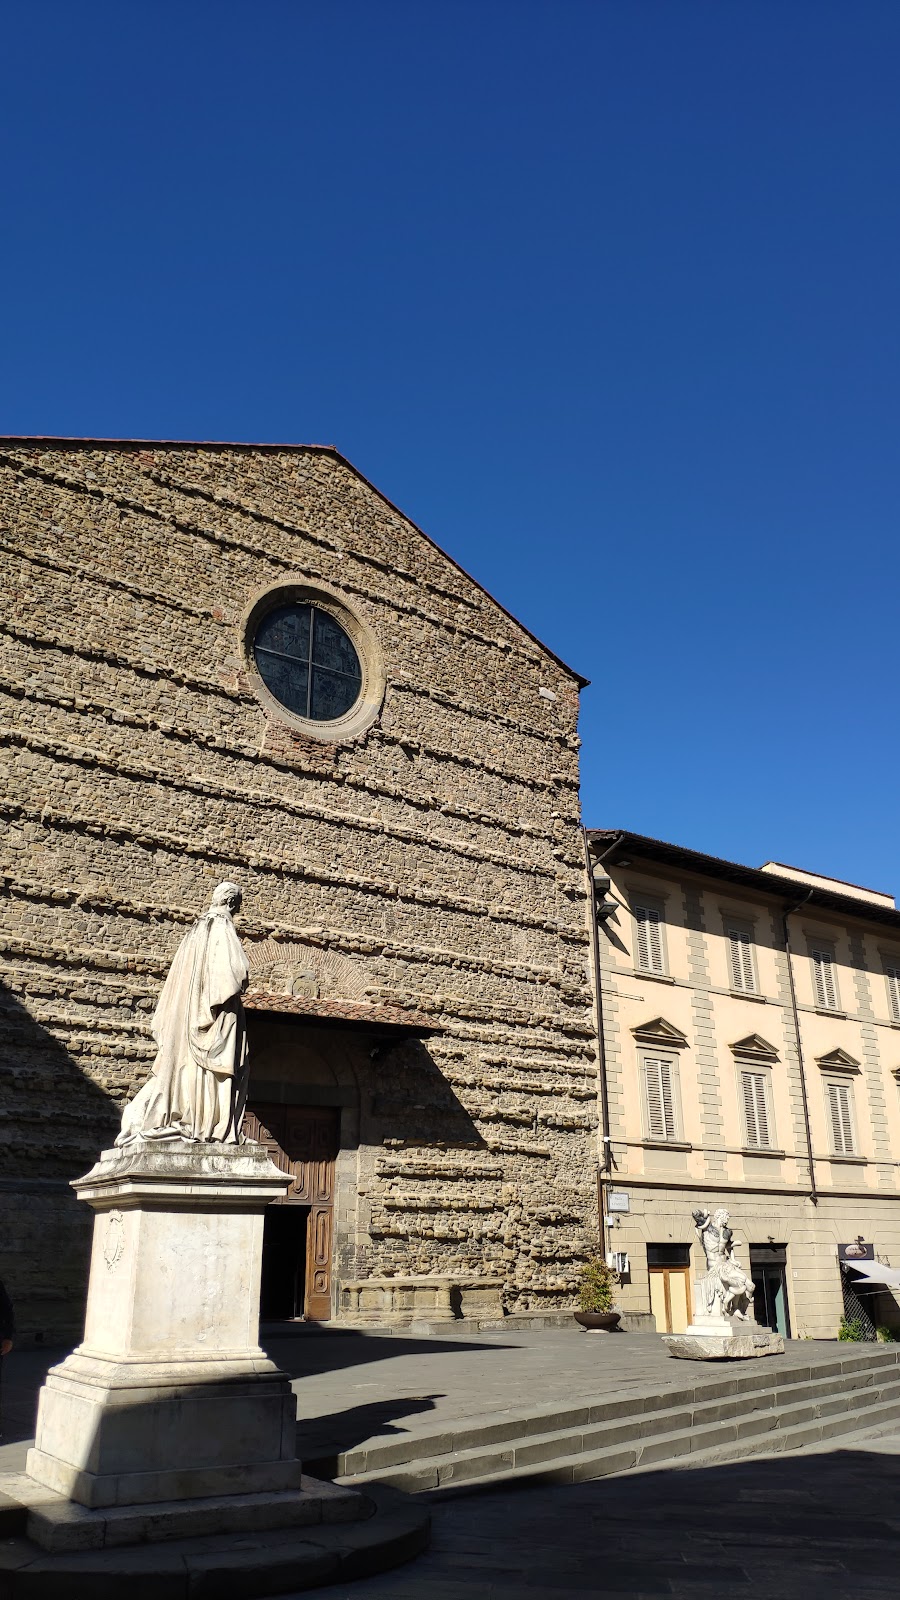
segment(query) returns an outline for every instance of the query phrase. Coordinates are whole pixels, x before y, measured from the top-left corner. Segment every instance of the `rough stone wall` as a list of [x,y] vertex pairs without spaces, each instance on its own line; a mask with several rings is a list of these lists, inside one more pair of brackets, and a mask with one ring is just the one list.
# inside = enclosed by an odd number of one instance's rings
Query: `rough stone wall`
[[[2,1266],[28,1325],[56,1330],[77,1321],[86,1229],[65,1183],[91,1162],[153,1059],[147,1020],[178,939],[224,874],[244,886],[244,939],[301,942],[353,959],[370,998],[430,1012],[445,1030],[427,1043],[428,1071],[408,1070],[425,1046],[401,1048],[367,1111],[382,1133],[353,1264],[357,1273],[483,1272],[504,1276],[509,1306],[538,1307],[568,1299],[593,1208],[596,1102],[578,803],[577,682],[333,451],[32,443],[0,443],[0,536],[7,601],[2,626],[3,786],[2,1055],[0,1102],[4,1130]],[[388,676],[382,713],[364,736],[341,745],[306,738],[263,711],[241,666],[240,616],[257,590],[298,574],[336,589],[379,638]],[[29,1196],[40,1198],[45,1250],[24,1244]]]

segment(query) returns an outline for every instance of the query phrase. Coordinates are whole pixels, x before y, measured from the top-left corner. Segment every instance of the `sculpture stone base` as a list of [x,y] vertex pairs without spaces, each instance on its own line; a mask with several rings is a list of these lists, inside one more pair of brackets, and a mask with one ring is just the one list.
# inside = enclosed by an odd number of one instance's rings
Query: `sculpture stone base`
[[258,1343],[258,1311],[264,1213],[267,1202],[285,1193],[290,1180],[274,1166],[263,1146],[143,1141],[104,1153],[92,1171],[72,1186],[96,1211],[84,1341],[68,1359],[50,1371],[40,1397],[36,1441],[27,1458],[27,1475],[39,1484],[86,1507],[134,1506],[214,1496],[269,1494],[300,1488],[301,1466],[295,1455],[296,1406],[288,1378],[267,1358]]
[[[692,1325],[682,1334],[662,1336],[671,1357],[691,1360],[741,1360],[785,1353],[783,1336],[752,1323],[744,1323],[742,1327],[736,1327],[726,1321],[727,1332],[722,1329],[713,1330]],[[713,1323],[719,1319],[703,1318],[704,1322]]]

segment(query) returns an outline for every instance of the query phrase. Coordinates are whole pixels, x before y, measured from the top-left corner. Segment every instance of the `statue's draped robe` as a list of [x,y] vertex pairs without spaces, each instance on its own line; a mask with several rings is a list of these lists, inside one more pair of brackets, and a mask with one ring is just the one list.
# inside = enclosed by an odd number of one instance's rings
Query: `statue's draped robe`
[[179,1139],[237,1143],[246,1098],[247,1072],[246,1026],[241,996],[249,977],[248,964],[227,905],[210,908],[194,925],[179,945],[150,1025],[158,1050],[149,1080],[125,1109],[117,1145],[137,1139]]

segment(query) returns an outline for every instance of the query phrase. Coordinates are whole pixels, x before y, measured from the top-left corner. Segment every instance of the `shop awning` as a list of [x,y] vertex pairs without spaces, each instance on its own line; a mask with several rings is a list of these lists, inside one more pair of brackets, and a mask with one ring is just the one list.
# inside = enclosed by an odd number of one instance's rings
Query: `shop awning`
[[310,1026],[338,1027],[364,1033],[374,1037],[411,1038],[426,1038],[443,1031],[435,1019],[425,1014],[399,1006],[379,1005],[360,1001],[328,1000],[302,996],[282,995],[263,992],[251,992],[243,997],[246,1010],[294,1018]]
[[884,1266],[876,1262],[867,1262],[860,1264],[849,1262],[844,1263],[852,1272],[868,1282],[875,1284],[880,1284],[895,1288],[900,1287],[900,1269]]

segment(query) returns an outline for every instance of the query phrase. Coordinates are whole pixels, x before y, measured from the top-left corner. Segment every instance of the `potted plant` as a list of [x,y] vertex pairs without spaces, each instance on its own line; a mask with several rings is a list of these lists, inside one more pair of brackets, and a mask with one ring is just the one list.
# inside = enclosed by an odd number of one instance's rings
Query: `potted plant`
[[595,1256],[589,1260],[582,1269],[579,1293],[579,1309],[574,1312],[575,1318],[585,1329],[593,1331],[614,1331],[620,1322],[620,1312],[613,1308],[614,1291],[618,1281],[617,1275],[600,1256]]

